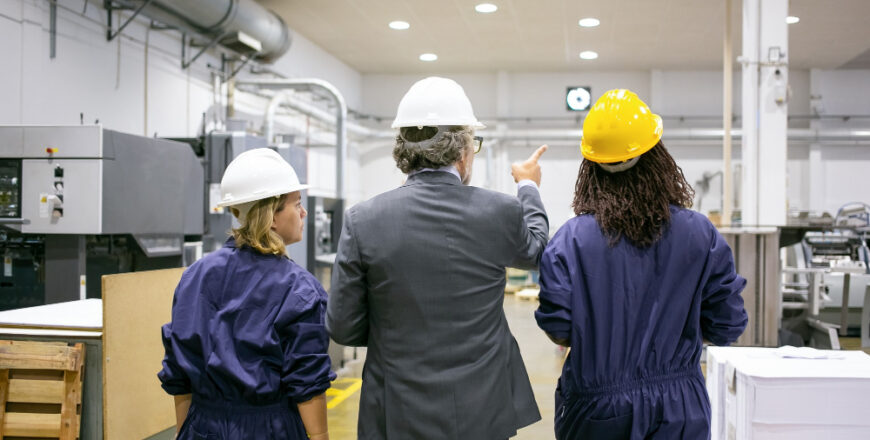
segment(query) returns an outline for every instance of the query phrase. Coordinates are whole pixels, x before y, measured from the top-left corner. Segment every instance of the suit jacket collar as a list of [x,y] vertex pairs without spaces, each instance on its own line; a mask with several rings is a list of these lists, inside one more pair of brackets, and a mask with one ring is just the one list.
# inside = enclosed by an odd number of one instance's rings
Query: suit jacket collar
[[423,184],[436,184],[459,185],[463,183],[454,175],[447,172],[437,171],[427,171],[415,174],[409,177],[403,186],[407,186]]

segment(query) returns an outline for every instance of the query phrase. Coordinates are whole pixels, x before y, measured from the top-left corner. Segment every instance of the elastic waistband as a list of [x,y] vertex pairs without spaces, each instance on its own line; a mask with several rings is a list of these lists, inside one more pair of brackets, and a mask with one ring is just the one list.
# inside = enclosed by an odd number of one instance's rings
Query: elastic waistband
[[586,387],[578,386],[577,393],[580,399],[598,396],[605,394],[610,394],[642,388],[648,386],[687,379],[697,377],[702,377],[699,366],[691,366],[683,368],[666,371],[624,380],[605,383],[591,387]]
[[249,413],[268,413],[285,411],[289,409],[289,398],[275,402],[257,403],[256,404],[245,401],[233,401],[210,399],[206,397],[195,395],[192,398],[192,405],[205,410],[216,412]]

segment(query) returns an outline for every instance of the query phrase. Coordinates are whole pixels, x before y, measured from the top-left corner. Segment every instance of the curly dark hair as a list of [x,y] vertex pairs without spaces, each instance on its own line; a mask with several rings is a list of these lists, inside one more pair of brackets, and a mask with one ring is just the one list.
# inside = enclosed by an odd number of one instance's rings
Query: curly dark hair
[[676,163],[660,140],[656,146],[642,155],[634,166],[626,171],[613,173],[608,172],[594,162],[585,159],[580,166],[572,206],[576,215],[593,214],[602,231],[609,239],[610,246],[615,246],[623,236],[637,247],[644,248],[651,246],[661,237],[664,229],[670,219],[669,204],[687,208],[692,206],[694,191],[686,180],[682,170]]
[[473,140],[473,130],[468,126],[449,126],[440,137],[430,146],[422,149],[419,145],[409,144],[433,139],[438,133],[438,127],[426,126],[421,128],[413,127],[406,127],[400,128],[400,135],[396,137],[396,144],[393,150],[393,156],[399,169],[406,174],[419,169],[428,168],[438,168],[454,164],[461,159],[465,151],[470,148]]

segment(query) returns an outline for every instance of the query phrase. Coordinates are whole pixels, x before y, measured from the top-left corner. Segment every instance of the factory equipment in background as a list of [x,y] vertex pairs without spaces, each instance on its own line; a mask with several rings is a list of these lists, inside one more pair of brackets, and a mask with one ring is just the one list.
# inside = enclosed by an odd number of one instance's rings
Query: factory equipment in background
[[339,199],[310,196],[308,200],[309,213],[307,223],[307,269],[318,278],[327,290],[330,288],[331,270],[336,257],[338,242],[342,227],[344,204],[343,200]]
[[868,285],[870,285],[870,252],[867,243],[870,226],[870,206],[863,203],[854,203],[843,206],[834,218],[828,217],[826,225],[818,230],[801,230],[802,236],[794,238],[792,244],[783,248],[781,257],[783,266],[783,332],[791,345],[798,345],[802,342],[821,348],[839,348],[838,336],[865,336],[870,333],[870,316],[866,313]]
[[[310,196],[307,198],[308,214],[306,229],[307,251],[307,268],[320,282],[326,291],[330,291],[332,269],[335,261],[338,243],[343,224],[344,206],[344,201],[339,199]],[[330,340],[328,351],[333,367],[336,371],[344,365],[344,346]],[[354,348],[353,358],[356,359],[356,352]]]
[[126,134],[94,126],[0,126],[0,226],[0,251],[5,261],[0,285],[0,310],[100,297],[100,276],[107,274],[182,266],[185,241],[197,241],[203,232],[203,169],[192,150],[181,143]]

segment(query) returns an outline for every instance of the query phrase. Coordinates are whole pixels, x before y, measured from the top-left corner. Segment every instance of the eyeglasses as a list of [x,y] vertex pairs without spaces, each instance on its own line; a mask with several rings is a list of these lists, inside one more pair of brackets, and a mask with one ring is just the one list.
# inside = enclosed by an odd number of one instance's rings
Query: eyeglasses
[[479,136],[474,136],[473,138],[473,142],[474,154],[476,154],[480,152],[482,148],[483,141],[483,137]]

